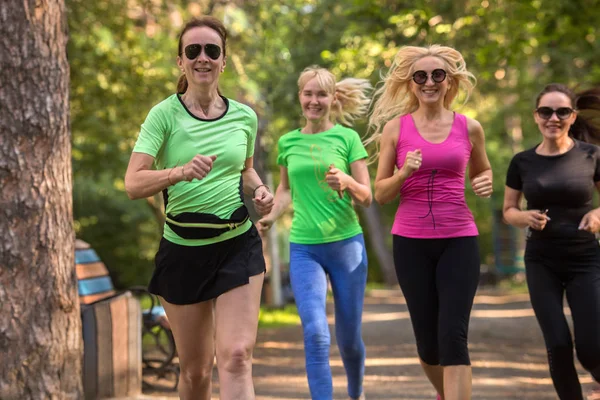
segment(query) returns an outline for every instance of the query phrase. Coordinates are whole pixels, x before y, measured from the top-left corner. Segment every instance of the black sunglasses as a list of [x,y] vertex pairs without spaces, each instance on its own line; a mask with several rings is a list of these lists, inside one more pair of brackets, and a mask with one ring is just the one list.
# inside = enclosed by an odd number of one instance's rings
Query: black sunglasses
[[536,113],[540,116],[539,117],[545,120],[549,120],[555,112],[559,120],[564,120],[570,117],[574,110],[568,107],[560,107],[556,109],[549,107],[540,107],[536,109]]
[[[414,73],[412,77],[413,80],[416,84],[421,85],[426,84],[428,77],[427,71],[419,70]],[[434,69],[431,73],[431,77],[434,83],[439,83],[443,82],[446,78],[447,74],[445,70],[441,69]]]
[[[201,54],[203,45],[199,44],[191,44],[185,47],[184,52],[186,56],[189,60],[193,60],[197,58]],[[221,54],[221,49],[218,45],[214,44],[204,44],[204,50],[206,55],[213,60],[217,60]]]

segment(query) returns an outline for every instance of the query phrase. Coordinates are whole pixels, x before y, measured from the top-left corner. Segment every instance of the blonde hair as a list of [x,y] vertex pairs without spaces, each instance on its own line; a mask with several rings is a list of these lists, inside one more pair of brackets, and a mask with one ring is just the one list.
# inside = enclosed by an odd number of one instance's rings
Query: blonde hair
[[337,83],[335,76],[327,69],[317,66],[311,66],[304,69],[298,79],[299,92],[301,92],[306,84],[315,77],[320,87],[328,93],[335,96],[337,101],[331,105],[330,120],[335,123],[339,122],[345,125],[351,126],[354,120],[366,114],[370,101],[368,95],[372,88],[371,84],[366,79],[346,78]]
[[465,61],[461,53],[450,47],[435,44],[427,47],[405,46],[398,51],[389,70],[382,80],[383,85],[376,90],[374,97],[375,101],[369,120],[369,130],[373,133],[364,143],[379,142],[383,126],[391,119],[417,110],[419,106],[418,100],[410,89],[410,83],[414,69],[414,64],[419,60],[425,57],[436,57],[444,62],[450,85],[444,99],[444,107],[448,109],[458,94],[460,86],[466,91],[465,103],[467,101],[476,83],[474,75],[467,70]]

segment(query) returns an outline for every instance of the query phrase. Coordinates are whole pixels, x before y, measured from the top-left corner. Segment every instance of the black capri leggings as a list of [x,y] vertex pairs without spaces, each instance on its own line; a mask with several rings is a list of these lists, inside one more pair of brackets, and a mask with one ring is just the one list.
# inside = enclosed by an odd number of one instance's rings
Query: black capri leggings
[[576,352],[581,365],[590,372],[596,381],[600,381],[600,248],[597,242],[559,244],[537,240],[531,240],[527,243],[525,255],[526,273],[531,302],[544,337],[547,350],[550,372],[556,392],[561,400],[583,400],[583,394],[574,363],[572,338],[563,310],[563,298],[565,294],[570,308],[573,321]]
[[406,300],[416,339],[419,356],[425,364],[446,366],[461,365],[470,365],[470,361],[467,342],[470,314],[479,279],[480,267],[479,247],[477,237],[465,237],[438,239],[416,239],[393,235],[393,254],[398,281]]

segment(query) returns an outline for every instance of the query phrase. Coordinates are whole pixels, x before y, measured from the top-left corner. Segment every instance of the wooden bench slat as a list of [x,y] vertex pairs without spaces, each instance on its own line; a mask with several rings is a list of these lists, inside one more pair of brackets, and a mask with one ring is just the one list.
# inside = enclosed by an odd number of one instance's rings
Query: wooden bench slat
[[108,276],[109,274],[108,270],[103,262],[93,262],[95,263],[81,264],[76,264],[76,271],[77,279],[80,280],[94,278],[102,276]]
[[79,297],[80,303],[86,305],[96,302],[115,295],[116,291],[112,290],[107,292],[92,295],[82,296]]

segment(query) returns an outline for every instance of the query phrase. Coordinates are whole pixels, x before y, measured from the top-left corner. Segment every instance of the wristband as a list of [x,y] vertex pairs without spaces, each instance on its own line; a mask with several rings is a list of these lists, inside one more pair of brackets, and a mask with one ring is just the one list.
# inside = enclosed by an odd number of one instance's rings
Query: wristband
[[189,180],[186,175],[184,170],[184,166],[185,165],[181,166],[182,176],[185,181],[189,182]]
[[270,194],[270,190],[268,186],[264,184],[261,184],[259,185],[254,189],[253,193],[253,197],[255,197],[256,191],[258,189],[261,187],[265,187]]

